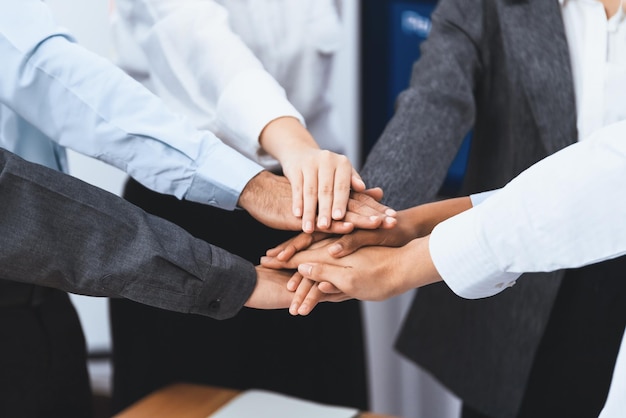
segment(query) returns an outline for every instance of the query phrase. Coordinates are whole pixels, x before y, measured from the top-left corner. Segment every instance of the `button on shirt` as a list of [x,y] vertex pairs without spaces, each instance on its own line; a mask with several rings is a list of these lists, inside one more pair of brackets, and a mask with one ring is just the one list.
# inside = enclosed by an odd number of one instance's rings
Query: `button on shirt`
[[570,52],[578,112],[577,123],[580,142],[545,159],[529,169],[502,189],[493,193],[473,196],[474,208],[444,222],[434,228],[430,241],[431,255],[437,269],[448,286],[458,295],[468,298],[479,298],[494,295],[506,289],[524,272],[551,271],[582,266],[626,254],[626,192],[623,185],[626,174],[626,21],[623,9],[607,21],[603,5],[597,0],[561,0],[561,6]]
[[86,155],[97,158],[123,170],[147,187],[159,192],[202,203],[212,202],[216,206],[226,209],[233,209],[243,188],[263,168],[224,144],[210,132],[199,131],[187,120],[170,112],[159,99],[108,61],[76,45],[70,34],[57,27],[47,6],[39,0],[0,0],[0,54],[2,61],[0,68],[0,146],[36,162],[63,170],[63,147],[68,147]]

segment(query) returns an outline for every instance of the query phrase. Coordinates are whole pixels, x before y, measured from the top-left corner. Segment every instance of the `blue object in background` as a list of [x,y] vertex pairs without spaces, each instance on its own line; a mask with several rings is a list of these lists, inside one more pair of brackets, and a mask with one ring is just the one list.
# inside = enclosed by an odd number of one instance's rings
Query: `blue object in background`
[[[364,0],[361,19],[362,41],[362,83],[363,147],[365,156],[381,134],[386,124],[393,115],[396,99],[401,92],[408,87],[413,65],[420,55],[420,45],[428,36],[431,26],[430,16],[436,5],[436,0],[394,1]],[[471,140],[471,132],[465,139],[449,169],[447,176],[441,189],[441,194],[453,195],[459,190],[465,173]]]

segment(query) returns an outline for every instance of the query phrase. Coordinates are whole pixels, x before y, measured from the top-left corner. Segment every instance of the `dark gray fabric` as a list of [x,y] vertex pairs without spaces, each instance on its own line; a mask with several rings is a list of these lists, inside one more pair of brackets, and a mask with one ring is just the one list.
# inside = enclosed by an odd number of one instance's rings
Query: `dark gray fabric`
[[[473,127],[474,133],[463,194],[498,188],[535,162],[577,140],[575,100],[568,48],[558,2],[554,0],[441,0],[434,13],[430,38],[422,44],[421,58],[414,66],[410,87],[398,97],[396,113],[368,157],[362,173],[368,185],[385,189],[385,202],[398,210],[434,199],[466,133]],[[536,350],[543,334],[561,281],[562,273],[526,276],[513,288],[496,297],[477,301],[464,300],[456,296],[443,284],[432,285],[419,290],[396,343],[399,351],[430,372],[468,404],[489,416],[500,417],[515,416],[521,402]]]
[[69,292],[94,296],[122,297],[157,307],[180,312],[201,314],[218,319],[232,317],[239,311],[253,290],[256,283],[256,273],[252,264],[236,256],[196,238],[174,224],[146,213],[137,207],[112,194],[64,174],[23,160],[8,151],[0,149],[0,277],[9,280],[58,288]]

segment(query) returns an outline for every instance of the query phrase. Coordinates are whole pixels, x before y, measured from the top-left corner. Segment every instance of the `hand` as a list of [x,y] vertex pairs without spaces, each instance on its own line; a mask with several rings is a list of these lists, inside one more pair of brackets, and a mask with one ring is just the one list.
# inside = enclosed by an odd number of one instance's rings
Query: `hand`
[[[288,230],[300,230],[301,226],[300,220],[290,212],[291,200],[291,186],[285,177],[275,175],[267,171],[262,171],[248,182],[241,194],[238,202],[239,206],[247,210],[255,219],[272,228]],[[388,228],[395,226],[395,218],[383,214],[385,211],[395,214],[395,212],[375,200],[374,196],[380,193],[379,189],[360,193],[353,193],[348,202],[348,211],[343,221],[332,221],[326,232],[341,234],[349,233],[354,227],[371,229],[383,226]]]
[[[257,282],[254,290],[245,305],[247,307],[261,309],[282,309],[290,307],[294,296],[294,292],[287,289],[287,281],[294,275],[293,271],[268,269],[261,266],[256,266],[257,276]],[[320,293],[311,296],[315,298],[316,302],[327,302],[325,301],[338,302],[349,298],[338,293],[330,294]]]
[[256,266],[257,276],[257,280],[255,288],[251,295],[245,304],[246,307],[261,309],[282,309],[290,306],[294,293],[288,290],[287,285],[288,280],[292,277],[293,273],[285,270],[272,270],[260,266]]
[[346,295],[328,283],[324,291],[320,290],[319,284],[311,280],[303,278],[297,271],[291,278],[287,285],[288,290],[294,291],[293,298],[289,310],[290,315],[308,315],[319,302],[332,295],[333,301],[342,301],[352,299],[350,296]]
[[418,236],[418,229],[408,217],[408,211],[399,211],[396,219],[397,225],[392,229],[356,230],[348,234],[338,237],[331,234],[318,232],[311,234],[302,233],[284,242],[273,248],[266,251],[266,256],[271,257],[275,257],[280,261],[287,261],[296,253],[306,249],[315,243],[328,238],[335,237],[335,241],[332,245],[328,245],[328,250],[330,254],[336,257],[341,257],[350,254],[359,249],[366,246],[390,246],[395,247],[402,246]]
[[[315,230],[329,230],[333,221],[343,220],[349,210],[349,202],[352,191],[359,193],[365,192],[365,184],[346,156],[320,149],[311,135],[298,120],[292,117],[283,117],[271,121],[261,133],[259,140],[263,148],[279,161],[292,189],[292,211],[294,216],[302,219],[302,231],[311,233]],[[394,213],[382,205],[374,205],[370,203],[366,206],[377,209],[373,212],[354,212],[370,216],[383,216],[387,210],[389,217]],[[363,196],[359,195],[355,199],[359,201]]]
[[[340,295],[345,295],[362,300],[384,300],[420,286],[442,280],[432,262],[428,248],[428,237],[416,239],[401,247],[396,248],[386,247],[367,247],[342,258],[335,258],[329,255],[327,247],[335,241],[321,241],[312,248],[298,253],[287,262],[280,265],[297,266],[299,275],[292,277],[288,285],[290,289],[298,285],[302,278],[319,282],[318,289],[322,292],[332,292],[341,291]],[[290,312],[297,310],[298,314],[306,315],[315,300],[309,301],[305,298],[300,307],[290,306]]]

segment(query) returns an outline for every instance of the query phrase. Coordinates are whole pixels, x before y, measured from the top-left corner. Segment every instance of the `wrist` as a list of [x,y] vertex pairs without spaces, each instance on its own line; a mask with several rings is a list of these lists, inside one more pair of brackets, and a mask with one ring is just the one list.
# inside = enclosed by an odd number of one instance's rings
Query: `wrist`
[[298,119],[289,116],[285,116],[270,121],[264,128],[259,137],[259,142],[262,148],[280,162],[296,153],[312,149],[319,149],[319,147],[310,133]]
[[407,279],[406,283],[407,290],[424,286],[433,283],[443,280],[442,279],[433,262],[430,253],[429,247],[430,235],[427,236],[415,239],[411,241],[403,247],[403,263],[410,271],[406,272]]
[[263,186],[269,179],[272,175],[270,172],[263,170],[253,177],[248,182],[242,191],[237,202],[239,207],[248,210],[256,205],[254,204],[255,200],[268,188],[265,186]]

